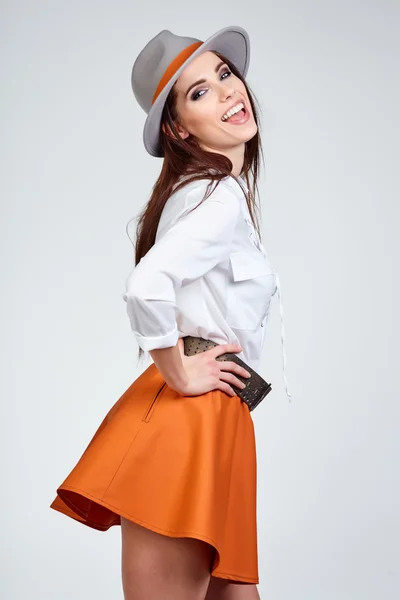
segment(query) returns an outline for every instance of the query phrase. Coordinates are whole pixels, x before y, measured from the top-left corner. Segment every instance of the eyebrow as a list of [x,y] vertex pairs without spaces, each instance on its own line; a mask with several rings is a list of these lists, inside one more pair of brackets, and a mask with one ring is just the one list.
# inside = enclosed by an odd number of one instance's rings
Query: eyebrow
[[[185,97],[187,96],[190,90],[199,84],[207,82],[206,81],[205,79],[201,79],[190,85],[186,92]],[[223,61],[220,61],[215,68],[215,71],[217,74],[222,65],[227,64]]]

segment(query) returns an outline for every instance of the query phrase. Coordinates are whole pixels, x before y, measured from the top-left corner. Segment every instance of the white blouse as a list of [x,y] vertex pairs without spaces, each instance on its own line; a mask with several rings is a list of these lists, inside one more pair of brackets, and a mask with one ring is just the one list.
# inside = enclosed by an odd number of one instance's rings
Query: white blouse
[[[286,361],[284,342],[283,309],[279,278],[271,264],[251,220],[244,193],[234,178],[229,176],[223,179],[207,199],[190,213],[187,212],[201,202],[209,182],[208,178],[193,182],[172,193],[163,210],[158,227],[155,243],[130,273],[125,283],[126,290],[123,294],[132,330],[139,346],[145,351],[174,346],[179,338],[188,335],[204,337],[218,343],[238,343],[244,350],[237,354],[255,370],[258,370],[271,298],[278,290],[280,304],[283,375],[287,395],[290,399],[285,371]],[[240,177],[242,183],[247,190],[244,179]]]

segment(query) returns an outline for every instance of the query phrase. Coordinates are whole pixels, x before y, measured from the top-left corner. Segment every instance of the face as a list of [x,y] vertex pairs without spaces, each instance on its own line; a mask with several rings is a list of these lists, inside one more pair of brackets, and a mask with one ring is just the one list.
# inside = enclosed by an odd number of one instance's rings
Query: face
[[[186,139],[190,134],[196,137],[201,147],[207,150],[230,153],[233,149],[244,149],[245,142],[253,138],[257,132],[257,128],[246,89],[242,81],[232,73],[227,65],[217,56],[211,52],[204,52],[191,62],[182,73],[175,84],[176,100],[176,107],[179,123],[176,123],[180,136]],[[227,119],[226,114],[230,109],[240,103],[244,103],[244,109]],[[200,84],[196,82],[203,80]]]

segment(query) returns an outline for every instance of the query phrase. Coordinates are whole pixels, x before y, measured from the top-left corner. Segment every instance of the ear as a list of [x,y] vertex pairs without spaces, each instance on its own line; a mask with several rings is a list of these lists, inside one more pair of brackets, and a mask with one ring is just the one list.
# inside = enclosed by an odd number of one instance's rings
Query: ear
[[[190,135],[188,131],[182,126],[179,123],[175,122],[174,124],[177,129],[179,134],[182,139],[185,139]],[[170,136],[170,137],[174,138],[174,135],[171,130],[168,124],[163,123],[161,127],[165,134]]]

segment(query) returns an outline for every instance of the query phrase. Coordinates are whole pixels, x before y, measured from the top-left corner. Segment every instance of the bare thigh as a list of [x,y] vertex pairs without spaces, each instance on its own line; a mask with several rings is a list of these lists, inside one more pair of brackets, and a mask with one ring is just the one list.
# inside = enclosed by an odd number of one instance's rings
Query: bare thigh
[[245,585],[239,584],[235,584],[221,578],[211,576],[210,581],[205,600],[260,600],[260,598],[256,584],[249,584]]
[[188,600],[204,600],[209,586],[212,565],[215,549],[209,544],[200,540],[189,538],[175,538],[159,534],[126,519],[121,516],[121,536],[122,542],[121,565],[123,591],[125,600]]

